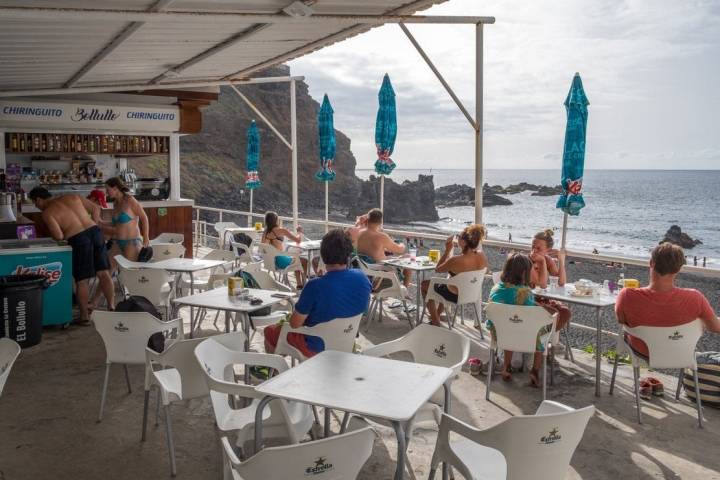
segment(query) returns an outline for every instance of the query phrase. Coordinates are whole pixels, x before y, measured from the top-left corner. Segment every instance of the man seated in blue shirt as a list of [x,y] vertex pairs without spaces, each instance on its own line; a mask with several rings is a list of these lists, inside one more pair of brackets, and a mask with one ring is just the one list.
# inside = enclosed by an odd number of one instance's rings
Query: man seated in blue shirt
[[[369,303],[371,288],[368,278],[359,270],[347,268],[353,249],[353,245],[349,234],[337,228],[328,232],[321,241],[320,254],[328,272],[323,276],[310,280],[303,289],[289,321],[291,327],[296,328],[304,325],[309,327],[336,319],[356,316],[366,311]],[[310,357],[324,350],[324,345],[321,338],[294,333],[289,333],[287,339],[288,343],[299,350],[306,357]],[[264,331],[266,352],[273,353],[277,345],[282,324],[267,326]]]

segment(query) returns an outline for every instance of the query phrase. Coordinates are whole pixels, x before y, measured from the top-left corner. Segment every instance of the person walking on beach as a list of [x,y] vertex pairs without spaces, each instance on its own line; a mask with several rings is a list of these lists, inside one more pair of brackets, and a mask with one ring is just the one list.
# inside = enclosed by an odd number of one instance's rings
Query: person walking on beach
[[[373,209],[368,212],[367,219],[367,227],[360,232],[357,241],[357,253],[364,262],[374,264],[386,259],[386,253],[395,254],[403,254],[406,246],[402,243],[396,243],[389,235],[382,231],[383,217],[382,211],[378,209]],[[402,280],[406,288],[409,284],[411,271],[405,268],[402,272]]]
[[[720,333],[720,321],[705,296],[699,290],[676,287],[675,282],[677,275],[686,261],[682,248],[667,242],[653,248],[649,264],[649,286],[641,288],[623,288],[617,298],[615,309],[618,322],[629,327],[644,326],[671,327],[689,323],[699,318],[703,321],[704,327],[707,331]],[[626,334],[625,341],[634,352],[643,358],[648,359],[647,345],[641,340]]]
[[512,239],[512,235],[510,232],[508,235],[508,240],[511,244],[513,240]]
[[102,233],[98,225],[100,218],[100,209],[98,205],[78,195],[69,195],[53,198],[49,191],[42,187],[34,187],[28,196],[42,213],[42,218],[47,226],[52,237],[56,240],[66,240],[72,248],[72,271],[76,286],[76,292],[80,313],[79,325],[89,325],[89,279],[96,275],[110,310],[114,305],[114,288],[109,271],[110,265]]

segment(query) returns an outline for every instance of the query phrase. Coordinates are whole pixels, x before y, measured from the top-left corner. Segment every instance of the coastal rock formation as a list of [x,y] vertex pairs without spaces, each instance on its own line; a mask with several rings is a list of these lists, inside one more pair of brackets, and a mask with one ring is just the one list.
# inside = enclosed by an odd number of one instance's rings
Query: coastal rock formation
[[550,196],[562,194],[562,185],[550,186],[539,185],[523,182],[506,187],[499,185],[490,186],[490,185],[486,183],[483,191],[495,194],[515,194],[527,191],[533,191],[532,196]]
[[[251,120],[256,119],[261,138],[259,175],[263,186],[253,192],[253,207],[256,212],[274,210],[283,215],[291,215],[291,152],[239,97],[230,87],[221,87],[218,101],[203,110],[203,127],[200,134],[181,136],[181,189],[184,197],[194,199],[198,205],[246,211],[249,206],[249,194],[244,188],[246,169],[245,162],[246,130]],[[324,185],[313,177],[319,168],[319,145],[317,125],[317,115],[320,105],[310,96],[306,82],[297,82],[298,196],[300,215],[318,218],[324,214]],[[355,175],[356,161],[350,149],[350,139],[336,129],[335,181],[329,184],[330,214],[346,216],[350,210],[356,212],[358,203],[378,207],[378,203],[371,203],[366,194],[374,188],[373,180],[363,181]],[[386,204],[391,210],[387,213],[405,222],[437,219],[433,198],[434,192],[432,176],[416,185],[412,181],[408,186],[386,181]],[[290,94],[288,83],[241,85],[241,90],[285,137],[290,139]],[[168,166],[166,157],[146,157],[131,160],[131,167],[141,176],[167,176]],[[289,76],[290,67],[282,65],[266,70],[256,76]]]
[[[435,200],[436,194],[432,175],[419,175],[417,181],[405,181],[401,184],[396,183],[391,177],[385,177],[384,194],[384,218],[386,222],[398,224],[407,223],[411,221],[426,221],[433,222],[439,220],[438,212],[435,207]],[[359,194],[345,200],[351,204],[347,215],[348,219],[354,220],[356,216],[366,213],[370,209],[379,206],[380,198],[380,178],[371,174],[370,179],[361,183]]]
[[[439,207],[470,206],[475,206],[475,189],[467,185],[454,184],[441,187],[435,190],[435,205]],[[512,205],[511,201],[495,193],[488,188],[483,188],[483,206],[486,207],[504,205]]]
[[658,243],[663,243],[667,242],[672,243],[686,249],[691,249],[698,245],[703,243],[700,240],[691,238],[687,233],[682,232],[681,227],[677,225],[672,225],[668,230],[663,239]]

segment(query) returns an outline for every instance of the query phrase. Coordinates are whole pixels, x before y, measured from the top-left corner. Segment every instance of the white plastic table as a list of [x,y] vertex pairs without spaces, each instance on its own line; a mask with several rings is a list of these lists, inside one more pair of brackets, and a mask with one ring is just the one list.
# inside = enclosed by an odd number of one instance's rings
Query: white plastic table
[[613,295],[583,296],[572,295],[575,290],[574,286],[568,283],[563,287],[559,287],[554,290],[537,288],[532,291],[534,295],[561,301],[565,303],[581,305],[595,308],[596,312],[596,367],[595,390],[595,396],[600,397],[601,393],[600,387],[601,385],[601,339],[602,335],[601,320],[602,310],[607,307],[614,306],[616,302],[617,296]]
[[265,396],[257,406],[255,428],[255,452],[259,451],[262,443],[262,420],[264,407],[274,399],[290,400],[370,417],[385,419],[392,423],[397,436],[398,450],[395,480],[403,479],[404,473],[407,437],[402,424],[411,420],[420,408],[441,386],[445,387],[445,411],[449,413],[450,401],[450,386],[446,382],[453,376],[453,371],[448,368],[395,360],[334,351],[325,351],[257,386],[256,390]]
[[[173,302],[178,306],[189,306],[221,311],[225,311],[225,331],[230,332],[230,314],[235,313],[240,316],[246,337],[245,348],[249,350],[250,324],[249,313],[265,308],[293,297],[294,295],[279,291],[255,289],[248,289],[250,296],[261,299],[262,303],[254,305],[247,301],[241,301],[237,298],[229,296],[227,287],[221,287],[196,294],[174,299]],[[194,319],[191,315],[191,335],[194,330]]]
[[306,254],[308,263],[307,268],[306,275],[308,275],[312,264],[313,253],[320,250],[321,240],[307,240],[299,243],[292,243],[288,244],[288,250],[294,248],[300,250]]
[[431,271],[435,271],[437,264],[430,261],[428,256],[418,256],[415,261],[412,261],[409,256],[407,257],[394,257],[386,259],[381,262],[382,264],[403,269],[409,269],[416,273],[416,310],[415,314],[416,318],[415,325],[419,325],[420,321],[420,312],[422,309],[421,284],[425,277],[425,272]]

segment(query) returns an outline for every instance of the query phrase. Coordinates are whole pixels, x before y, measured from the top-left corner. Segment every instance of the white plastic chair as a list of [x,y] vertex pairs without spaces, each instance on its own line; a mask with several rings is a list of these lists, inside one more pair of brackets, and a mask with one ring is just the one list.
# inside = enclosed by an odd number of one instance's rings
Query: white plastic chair
[[152,246],[156,244],[183,244],[185,238],[184,234],[180,233],[161,233],[155,238],[150,240],[150,245]]
[[[258,244],[258,250],[263,262],[263,266],[266,270],[275,274],[280,278],[283,283],[289,286],[290,285],[289,274],[297,271],[304,272],[304,271],[298,252],[281,251],[269,244],[263,243]],[[292,257],[292,262],[285,269],[277,269],[275,262],[275,258],[278,256],[287,256]]]
[[[697,319],[689,323],[683,325],[671,327],[660,327],[646,326],[630,327],[624,326],[623,331],[617,340],[615,361],[611,381],[609,393],[613,394],[619,356],[624,353],[628,353],[633,367],[634,385],[638,423],[642,423],[639,390],[639,381],[640,367],[645,365],[653,369],[680,369],[678,383],[675,400],[679,400],[685,367],[692,370],[695,382],[696,404],[699,428],[703,428],[703,417],[699,386],[697,365],[695,351],[697,343],[702,335],[704,330],[702,320]],[[649,356],[647,361],[636,354],[625,341],[625,333],[643,341],[647,345]]]
[[176,258],[180,258],[184,257],[186,251],[185,247],[181,244],[173,243],[168,243],[159,245],[153,248],[153,255],[150,261],[153,262],[158,262],[163,260]]
[[[366,326],[366,332],[369,328],[370,324],[377,314],[378,322],[382,322],[383,316],[383,301],[386,299],[394,299],[400,301],[411,329],[414,327],[414,322],[407,306],[408,290],[400,281],[396,273],[394,268],[381,265],[368,265],[359,258],[356,258],[362,272],[370,278],[373,287]],[[389,283],[389,286],[378,289],[383,283]]]
[[230,240],[230,244],[236,258],[240,262],[247,263],[254,262],[255,258],[253,253],[256,249],[258,241],[252,236],[250,237],[253,238],[249,246],[241,242],[237,242],[233,240]]
[[[246,352],[228,347],[226,342],[221,343],[212,336],[199,344],[195,350],[195,356],[201,367],[210,392],[216,424],[221,432],[237,432],[236,446],[241,447],[248,441],[253,439],[256,408],[263,395],[257,392],[254,386],[237,382],[233,367],[243,365],[246,369],[250,366],[264,366],[282,372],[289,368],[284,358],[278,355]],[[265,410],[263,420],[263,438],[280,438],[287,439],[292,443],[298,443],[309,431],[314,421],[312,411],[308,405],[282,400],[275,400],[269,404],[269,408]],[[252,400],[249,405],[238,409],[231,409],[228,400],[229,395]],[[234,336],[245,338],[241,332],[235,332]]]
[[[206,255],[202,257],[205,260],[215,260],[227,262],[227,264],[217,266],[204,275],[193,275],[193,288],[199,291],[203,291],[215,288],[229,277],[234,265],[236,258],[233,252],[226,250],[214,249],[209,251]],[[188,277],[183,275],[180,280],[180,288],[185,289],[190,289],[191,284]]]
[[159,331],[167,338],[183,338],[182,323],[180,318],[167,321],[162,321],[145,312],[126,312],[100,311],[96,310],[92,314],[92,320],[105,345],[106,353],[106,365],[98,422],[102,420],[106,396],[111,364],[123,364],[125,372],[128,393],[132,392],[127,365],[145,365],[145,350],[150,336]]
[[21,347],[13,340],[9,338],[0,338],[0,397],[13,365],[20,353]]
[[217,222],[214,224],[214,228],[218,234],[220,248],[224,248],[227,240],[226,235],[226,230],[230,228],[236,228],[240,227],[234,222]]
[[282,326],[276,348],[275,353],[281,355],[288,355],[292,358],[302,362],[307,359],[300,351],[287,342],[287,336],[291,333],[296,333],[311,336],[318,337],[323,340],[325,350],[331,350],[352,353],[362,314],[359,314],[353,317],[341,318],[335,319],[312,326],[302,326],[297,328],[293,328],[287,323]]
[[[457,314],[459,309],[466,305],[472,305],[475,314],[476,324],[480,326],[480,315],[478,309],[478,305],[482,303],[482,295],[484,276],[486,269],[479,270],[460,273],[450,278],[444,278],[434,277],[430,279],[425,302],[431,301],[435,302],[435,305],[443,304],[448,314],[448,327],[451,329],[454,325]],[[457,302],[452,302],[444,298],[434,290],[435,285],[445,285],[457,287],[458,293],[458,298]],[[481,338],[484,338],[482,328],[479,327]],[[420,318],[422,319],[427,307],[423,306],[423,313]],[[449,315],[450,307],[454,308],[452,316]],[[463,322],[461,311],[461,322]]]
[[[546,397],[547,381],[547,356],[555,337],[557,314],[551,314],[541,306],[524,306],[495,303],[488,303],[485,309],[487,319],[493,322],[496,334],[491,343],[490,352],[490,363],[487,377],[486,400],[489,400],[491,383],[494,370],[495,359],[499,350],[507,350],[522,353],[535,353],[537,336],[540,329],[547,325],[552,324],[551,330],[545,337],[543,353],[543,385],[542,392],[544,401]],[[551,377],[554,369],[551,364]]]
[[[575,409],[553,401],[543,401],[534,415],[519,415],[511,417],[492,427],[481,430],[443,413],[435,449],[431,462],[429,480],[433,480],[439,463],[445,462],[460,472],[465,479],[476,480],[556,480],[565,478],[573,454],[582,438],[588,422],[594,413],[594,406]],[[461,435],[462,440],[450,442],[450,433]]]
[[154,306],[164,307],[166,313],[165,318],[168,318],[171,305],[171,301],[174,296],[175,289],[171,285],[172,278],[169,273],[163,270],[145,269],[128,269],[120,268],[118,278],[120,283],[128,295],[135,295],[144,297],[151,302]]
[[[221,439],[225,461],[224,480],[303,480],[315,476],[336,480],[354,480],[371,454],[375,435],[371,427],[366,427],[343,434],[301,444],[266,448],[244,462],[240,462],[226,436]],[[321,475],[327,472],[331,476]]]
[[146,347],[145,376],[145,393],[143,409],[143,420],[141,442],[146,440],[147,420],[150,392],[153,387],[158,389],[158,407],[161,402],[165,413],[166,436],[172,476],[176,476],[176,466],[170,409],[172,403],[209,396],[209,392],[203,372],[194,356],[194,349],[203,339],[177,340],[164,348],[164,352],[159,353]]
[[[448,387],[461,371],[462,367],[468,360],[470,348],[470,342],[469,338],[457,332],[438,328],[427,324],[420,324],[403,337],[362,350],[363,355],[378,357],[384,357],[401,352],[406,352],[410,354],[413,362],[423,364],[451,368],[454,372],[447,383]],[[413,419],[413,424],[428,420],[434,420],[439,426],[444,402],[444,388],[440,388],[418,412]],[[413,433],[408,428],[409,434]]]

